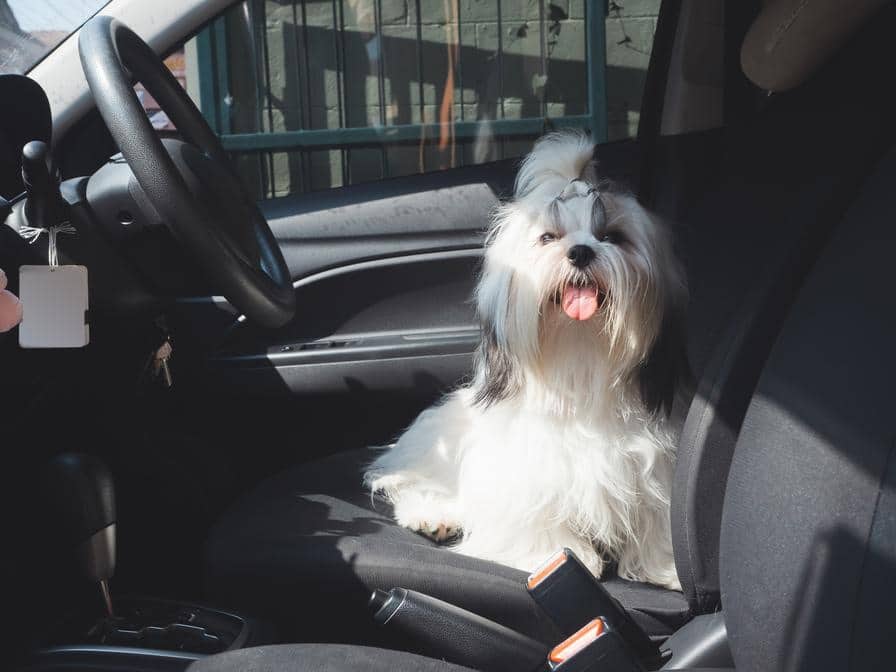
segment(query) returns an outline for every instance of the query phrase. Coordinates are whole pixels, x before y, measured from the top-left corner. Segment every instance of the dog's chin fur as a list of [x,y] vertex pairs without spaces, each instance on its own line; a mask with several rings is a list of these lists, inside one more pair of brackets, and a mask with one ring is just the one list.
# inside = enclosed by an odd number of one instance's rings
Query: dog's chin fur
[[[396,519],[402,525],[439,540],[458,534],[453,550],[530,571],[563,546],[571,548],[597,576],[607,561],[615,561],[620,577],[680,589],[672,554],[669,509],[674,450],[664,419],[679,369],[662,358],[679,357],[678,319],[685,295],[683,279],[666,233],[632,198],[597,183],[591,161],[593,148],[585,134],[561,133],[543,137],[520,168],[514,200],[499,209],[490,233],[476,299],[483,335],[472,381],[420,415],[400,439],[369,466],[364,482],[392,502]],[[599,310],[587,320],[574,320],[563,311],[560,298],[569,284],[594,286],[599,292]],[[573,245],[589,246],[595,258],[584,268],[574,267],[567,255]]]

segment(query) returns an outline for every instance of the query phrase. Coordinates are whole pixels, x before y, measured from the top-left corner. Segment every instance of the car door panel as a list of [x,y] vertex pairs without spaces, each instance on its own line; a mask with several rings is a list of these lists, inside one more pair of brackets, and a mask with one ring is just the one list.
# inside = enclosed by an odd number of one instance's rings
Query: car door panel
[[479,334],[470,297],[482,246],[472,248],[407,255],[356,263],[317,273],[296,282],[300,317],[279,330],[262,332],[248,325],[232,342],[208,360],[219,386],[235,387],[250,394],[304,394],[417,390],[424,381],[429,395],[455,382],[467,374]]

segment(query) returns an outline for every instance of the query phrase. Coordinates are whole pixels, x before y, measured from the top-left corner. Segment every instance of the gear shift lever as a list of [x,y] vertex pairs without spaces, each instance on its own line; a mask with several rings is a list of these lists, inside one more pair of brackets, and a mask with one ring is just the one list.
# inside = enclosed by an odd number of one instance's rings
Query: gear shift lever
[[[80,573],[91,581],[99,583],[108,615],[101,617],[78,609],[70,618],[64,619],[45,641],[54,646],[74,644],[211,654],[250,645],[250,624],[241,617],[214,609],[173,601],[144,598],[121,598],[117,603],[117,615],[113,613],[108,583],[115,570],[115,545],[116,515],[114,487],[111,475],[103,461],[92,455],[65,452],[50,461],[44,479],[46,508],[61,538],[78,553]],[[124,651],[111,662],[136,661],[141,654],[132,655]]]
[[25,218],[31,227],[42,228],[56,224],[58,219],[61,205],[61,198],[58,185],[51,175],[49,165],[49,150],[45,142],[35,140],[28,143],[24,146],[22,153],[22,177],[28,196],[25,206]]
[[81,572],[88,580],[99,583],[108,616],[113,617],[112,603],[108,583],[115,570],[116,512],[114,486],[110,472],[102,460],[91,455],[75,453],[64,453],[54,458],[50,463],[46,481],[50,510],[58,521],[67,542],[76,548]]

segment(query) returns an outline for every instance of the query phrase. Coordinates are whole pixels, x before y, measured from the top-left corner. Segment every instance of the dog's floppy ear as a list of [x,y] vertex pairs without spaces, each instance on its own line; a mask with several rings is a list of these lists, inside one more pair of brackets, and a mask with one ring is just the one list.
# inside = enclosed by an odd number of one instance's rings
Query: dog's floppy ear
[[510,343],[509,332],[509,313],[514,291],[513,280],[513,271],[496,262],[487,252],[482,274],[476,292],[477,312],[482,333],[480,345],[476,354],[474,387],[475,391],[475,402],[486,407],[496,402],[512,397],[520,389],[520,363]]
[[498,271],[488,268],[487,260],[476,294],[477,306],[480,326],[482,330],[482,339],[476,352],[476,362],[475,399],[476,403],[486,407],[515,395],[520,389],[519,364],[507,339],[507,314],[509,307],[513,281],[512,275],[508,270]]
[[496,402],[512,397],[518,392],[520,385],[518,373],[518,363],[513,356],[506,343],[502,343],[499,338],[493,321],[487,319],[482,322],[482,340],[477,353],[477,382],[474,399],[477,404],[487,407]]
[[663,317],[656,340],[647,357],[638,369],[638,379],[642,400],[652,414],[670,415],[677,390],[693,382],[687,355],[686,330],[686,317],[688,298],[687,286],[683,270],[666,239],[667,258],[664,267],[667,271],[667,276],[663,281],[665,296],[663,302]]

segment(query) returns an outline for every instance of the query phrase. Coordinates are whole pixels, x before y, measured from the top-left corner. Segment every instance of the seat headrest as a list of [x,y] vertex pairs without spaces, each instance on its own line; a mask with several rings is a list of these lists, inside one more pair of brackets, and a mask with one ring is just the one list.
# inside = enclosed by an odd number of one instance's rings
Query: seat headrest
[[741,48],[741,65],[746,76],[760,88],[770,91],[783,91],[803,83],[843,45],[877,9],[887,4],[891,0],[851,0],[847,4],[840,0],[771,0],[766,2],[747,33]]

